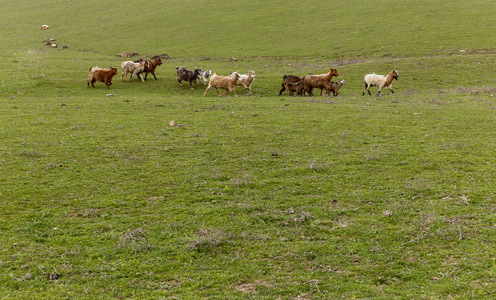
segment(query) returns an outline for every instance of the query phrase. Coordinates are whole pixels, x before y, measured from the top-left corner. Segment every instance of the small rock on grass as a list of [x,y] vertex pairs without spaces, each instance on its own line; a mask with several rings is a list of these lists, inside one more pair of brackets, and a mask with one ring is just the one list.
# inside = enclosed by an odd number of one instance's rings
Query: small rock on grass
[[51,280],[56,280],[63,275],[56,273],[47,273],[47,277]]

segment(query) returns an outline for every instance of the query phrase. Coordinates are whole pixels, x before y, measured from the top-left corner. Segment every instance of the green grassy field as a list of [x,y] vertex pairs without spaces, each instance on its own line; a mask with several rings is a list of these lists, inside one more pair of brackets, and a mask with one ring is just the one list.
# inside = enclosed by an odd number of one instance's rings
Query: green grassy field
[[[449,5],[430,1],[374,2],[355,0],[342,4],[293,1],[150,1],[138,4],[112,1],[97,3],[21,0],[14,2],[1,1],[0,22],[3,45],[0,49],[0,232],[0,299],[15,299],[474,299],[493,298],[496,290],[495,265],[496,198],[495,149],[496,109],[494,3],[489,1],[450,1]],[[234,71],[256,70],[252,96],[238,88],[239,97],[217,97],[213,90],[203,97],[205,86],[199,85],[194,90],[176,83],[175,65],[192,69],[197,66],[224,76]],[[283,74],[324,73],[335,66],[346,83],[338,97],[294,97],[278,95]],[[119,52],[139,52],[141,57],[165,53],[171,57],[156,69],[157,80],[121,82]],[[401,78],[393,83],[397,95],[362,96],[363,76],[368,73],[386,74],[396,68]],[[96,66],[117,66],[119,70],[109,91],[99,82],[94,89],[86,86],[87,69]],[[43,45],[42,41],[53,38],[60,44],[56,50]],[[179,126],[168,126],[173,119]]]

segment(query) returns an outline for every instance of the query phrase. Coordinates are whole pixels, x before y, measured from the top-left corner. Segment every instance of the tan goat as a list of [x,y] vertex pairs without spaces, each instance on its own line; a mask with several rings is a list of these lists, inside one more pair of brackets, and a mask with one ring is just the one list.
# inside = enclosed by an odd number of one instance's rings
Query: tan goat
[[[207,88],[205,91],[204,96],[205,96],[210,88],[215,88],[218,96],[224,96],[228,95],[229,92],[231,92],[236,96],[234,97],[238,97],[238,96],[235,92],[236,81],[238,80],[239,76],[240,75],[236,72],[232,73],[230,74],[232,75],[226,76],[219,76],[215,74],[215,73],[210,76],[210,80]],[[220,95],[219,90],[219,88],[226,90],[226,94],[222,95]]]

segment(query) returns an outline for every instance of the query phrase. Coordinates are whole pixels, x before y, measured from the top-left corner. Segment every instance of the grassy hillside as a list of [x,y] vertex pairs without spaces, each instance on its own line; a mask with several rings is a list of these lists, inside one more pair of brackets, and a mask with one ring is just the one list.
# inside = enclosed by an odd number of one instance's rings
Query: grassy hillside
[[[275,1],[267,2],[179,1],[131,3],[112,1],[91,4],[66,1],[1,1],[0,20],[5,46],[0,48],[0,132],[3,140],[0,155],[0,297],[7,299],[111,299],[335,299],[340,298],[417,299],[490,298],[496,289],[494,276],[495,184],[494,133],[496,100],[493,21],[494,5],[488,1],[452,1],[448,4],[423,1],[385,2],[348,1],[343,5],[318,1]],[[194,89],[176,84],[174,67],[180,64],[192,69],[197,66],[225,75],[233,71],[256,70],[252,97],[238,87],[239,98],[217,96],[202,85]],[[282,74],[326,73],[332,65],[347,82],[338,97],[300,97],[278,96]],[[138,51],[142,57],[165,53],[171,57],[155,71],[159,80],[123,82],[119,79],[121,59],[115,53]],[[364,73],[384,73],[397,68],[401,78],[393,83],[397,95],[362,96]],[[120,67],[109,91],[99,82],[94,89],[86,87],[87,69],[96,65]],[[60,44],[56,50],[43,45],[41,41],[53,38]],[[42,24],[51,25],[49,30],[39,30]],[[179,126],[168,125],[174,119]]]

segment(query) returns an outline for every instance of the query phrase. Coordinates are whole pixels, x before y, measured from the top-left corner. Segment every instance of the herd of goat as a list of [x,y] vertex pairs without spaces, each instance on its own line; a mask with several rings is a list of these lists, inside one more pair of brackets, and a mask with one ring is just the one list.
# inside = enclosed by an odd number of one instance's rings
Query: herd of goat
[[[231,92],[236,98],[238,96],[235,91],[235,86],[242,86],[244,90],[249,90],[247,95],[251,95],[251,86],[256,76],[254,71],[249,71],[248,74],[240,74],[237,72],[233,72],[227,76],[220,76],[210,71],[203,71],[198,67],[191,71],[182,66],[176,67],[177,81],[183,87],[182,81],[188,82],[193,91],[199,80],[208,86],[204,93],[204,97],[210,89],[214,88],[218,96],[224,96]],[[331,78],[339,76],[337,69],[331,68],[328,73],[317,75],[311,74],[301,77],[293,75],[284,75],[279,94],[280,95],[287,90],[291,96],[297,95],[310,96],[314,96],[313,89],[320,89],[320,97],[325,89],[326,96],[330,96],[332,91],[333,96],[337,96],[341,87],[346,84],[344,79],[334,83]],[[155,71],[156,67],[162,64],[160,57],[154,60],[150,61],[141,59],[137,61],[126,61],[121,64],[121,81],[130,81],[136,76],[144,83],[150,72],[156,80]],[[380,95],[382,88],[388,88],[393,95],[392,81],[399,78],[399,73],[395,70],[391,70],[388,75],[367,74],[364,78],[365,86],[362,95],[366,92],[371,96],[370,89],[373,86],[378,86],[378,91],[377,95]],[[109,90],[112,83],[113,76],[117,74],[117,68],[113,67],[106,69],[95,67],[89,69],[89,73],[87,81],[88,88],[90,84],[94,87],[94,82],[104,82]],[[223,89],[227,92],[222,95],[219,93],[219,89]],[[131,74],[128,80],[128,74]]]

